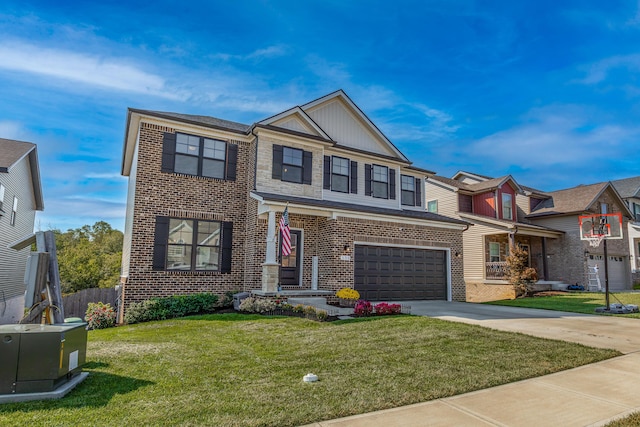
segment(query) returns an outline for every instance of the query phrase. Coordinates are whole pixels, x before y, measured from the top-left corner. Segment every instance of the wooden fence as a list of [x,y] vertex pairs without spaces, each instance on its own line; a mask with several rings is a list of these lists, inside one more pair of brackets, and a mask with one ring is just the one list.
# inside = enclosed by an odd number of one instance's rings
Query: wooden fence
[[89,288],[63,297],[64,318],[77,317],[84,319],[86,313],[87,307],[90,302],[97,303],[95,302],[109,303],[112,307],[117,308],[118,291],[117,288]]

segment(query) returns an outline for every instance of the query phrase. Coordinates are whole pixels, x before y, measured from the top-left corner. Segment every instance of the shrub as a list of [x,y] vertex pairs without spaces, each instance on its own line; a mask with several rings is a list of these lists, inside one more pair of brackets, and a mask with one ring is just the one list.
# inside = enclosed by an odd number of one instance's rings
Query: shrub
[[206,313],[214,312],[217,306],[218,296],[214,294],[206,293],[198,294],[174,296],[162,298],[156,298],[136,303],[130,304],[125,314],[125,322],[129,324],[157,320],[162,320],[205,312]]
[[323,321],[327,319],[328,318],[328,314],[327,311],[321,309],[317,309],[319,310],[316,310],[316,317],[319,321]]
[[88,329],[102,329],[115,326],[116,320],[116,313],[113,307],[109,303],[105,304],[101,302],[96,303],[89,303],[86,312],[85,320],[88,324]]
[[353,300],[357,300],[361,297],[360,296],[359,292],[354,289],[350,288],[341,288],[340,290],[336,292],[336,297],[341,298],[339,299]]
[[376,315],[392,315],[401,313],[401,304],[389,304],[385,302],[374,305],[374,311]]
[[364,317],[369,316],[372,314],[373,308],[370,302],[365,300],[358,300],[355,305],[354,310],[354,315],[358,317]]
[[276,304],[274,301],[267,299],[263,299],[252,297],[248,297],[242,301],[239,307],[240,310],[251,313],[264,313],[276,310]]
[[295,313],[303,313],[304,311],[304,305],[300,304],[298,304],[294,306],[292,310]]

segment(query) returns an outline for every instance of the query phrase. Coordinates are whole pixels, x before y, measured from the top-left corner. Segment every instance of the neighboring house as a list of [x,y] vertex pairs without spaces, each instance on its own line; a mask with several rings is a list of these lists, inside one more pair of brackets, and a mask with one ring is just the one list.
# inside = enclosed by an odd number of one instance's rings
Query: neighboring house
[[[152,297],[199,292],[251,291],[258,295],[274,295],[279,291],[312,295],[332,295],[341,287],[355,287],[365,299],[376,300],[436,299],[465,301],[465,291],[462,273],[462,233],[469,225],[463,221],[428,212],[424,204],[424,180],[434,173],[416,167],[393,145],[341,89],[305,105],[298,106],[249,126],[206,116],[129,109],[121,173],[129,178],[122,275],[125,305]],[[290,217],[292,253],[282,257],[277,225],[285,207]]]
[[464,233],[464,273],[467,301],[474,302],[513,298],[515,293],[506,276],[506,258],[509,253],[510,245],[517,244],[529,251],[529,265],[535,268],[538,273],[541,283],[549,284],[552,279],[549,273],[549,242],[561,239],[564,233],[560,230],[531,223],[525,217],[535,205],[548,196],[541,192],[527,187],[520,186],[511,176],[492,178],[467,172],[459,172],[451,179],[438,176],[428,177],[426,181],[426,203],[430,212],[453,217],[472,223],[473,227]]
[[626,203],[632,215],[632,219],[625,230],[628,234],[628,238],[630,246],[630,266],[634,279],[634,283],[640,283],[640,176],[630,178],[612,181],[614,187]]
[[[520,185],[510,176],[493,178],[467,172],[459,172],[451,179],[431,175],[427,180],[425,192],[427,205],[430,211],[447,216],[452,216],[475,224],[464,235],[464,274],[468,301],[483,301],[515,297],[514,291],[508,284],[506,274],[506,261],[510,245],[517,244],[529,251],[529,265],[536,269],[539,278],[538,287],[561,287],[570,284],[589,285],[589,268],[598,265],[601,282],[604,287],[604,247],[593,248],[579,238],[579,215],[622,212],[623,216],[623,229],[626,231],[631,212],[611,183],[600,183],[551,192],[545,192]],[[621,240],[608,240],[609,285],[612,290],[631,289],[631,276],[628,267],[630,259],[628,233]]]
[[8,248],[8,245],[33,233],[34,229],[35,212],[43,210],[44,208],[36,145],[31,143],[4,139],[0,139],[0,324],[16,323],[22,318],[24,309],[24,294],[25,290],[24,277],[29,248],[18,251]]

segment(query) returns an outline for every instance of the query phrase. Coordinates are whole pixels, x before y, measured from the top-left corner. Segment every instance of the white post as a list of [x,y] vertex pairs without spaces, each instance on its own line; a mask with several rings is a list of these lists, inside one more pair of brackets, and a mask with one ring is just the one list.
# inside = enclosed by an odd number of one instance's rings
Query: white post
[[318,256],[313,256],[312,259],[312,281],[311,286],[312,290],[317,290],[318,288]]
[[265,263],[270,264],[276,263],[276,238],[275,215],[275,211],[268,211],[268,223],[266,243],[266,254]]

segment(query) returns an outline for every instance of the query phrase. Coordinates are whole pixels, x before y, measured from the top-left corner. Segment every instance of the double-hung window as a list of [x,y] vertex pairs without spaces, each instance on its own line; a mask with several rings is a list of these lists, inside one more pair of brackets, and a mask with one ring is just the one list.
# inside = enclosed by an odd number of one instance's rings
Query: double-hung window
[[225,179],[226,142],[222,141],[190,135],[178,133],[176,136],[176,148],[174,172],[213,178]]
[[232,231],[232,223],[216,221],[182,218],[156,217],[156,227],[155,231],[153,265],[154,270],[202,272],[229,272],[231,267]]
[[512,195],[507,193],[502,193],[502,209],[503,219],[513,220]]
[[5,188],[1,183],[0,186],[0,216],[3,211],[3,204],[5,192]]
[[332,161],[331,190],[339,192],[348,193],[349,191],[349,159],[333,156]]
[[500,262],[500,244],[496,242],[490,242],[489,245],[489,254],[490,262]]
[[165,133],[163,142],[162,171],[172,173],[228,180],[236,180],[237,146],[233,144],[228,144],[224,141],[181,133]]
[[401,175],[401,205],[415,206],[416,198],[416,181],[413,176]]
[[18,207],[18,198],[14,196],[13,201],[12,209],[10,219],[10,225],[15,226],[16,220],[17,211]]
[[303,157],[303,150],[289,147],[282,147],[282,180],[284,181],[296,183],[302,183]]
[[372,191],[373,197],[382,198],[388,199],[388,169],[386,166],[372,165],[373,170],[372,179]]

